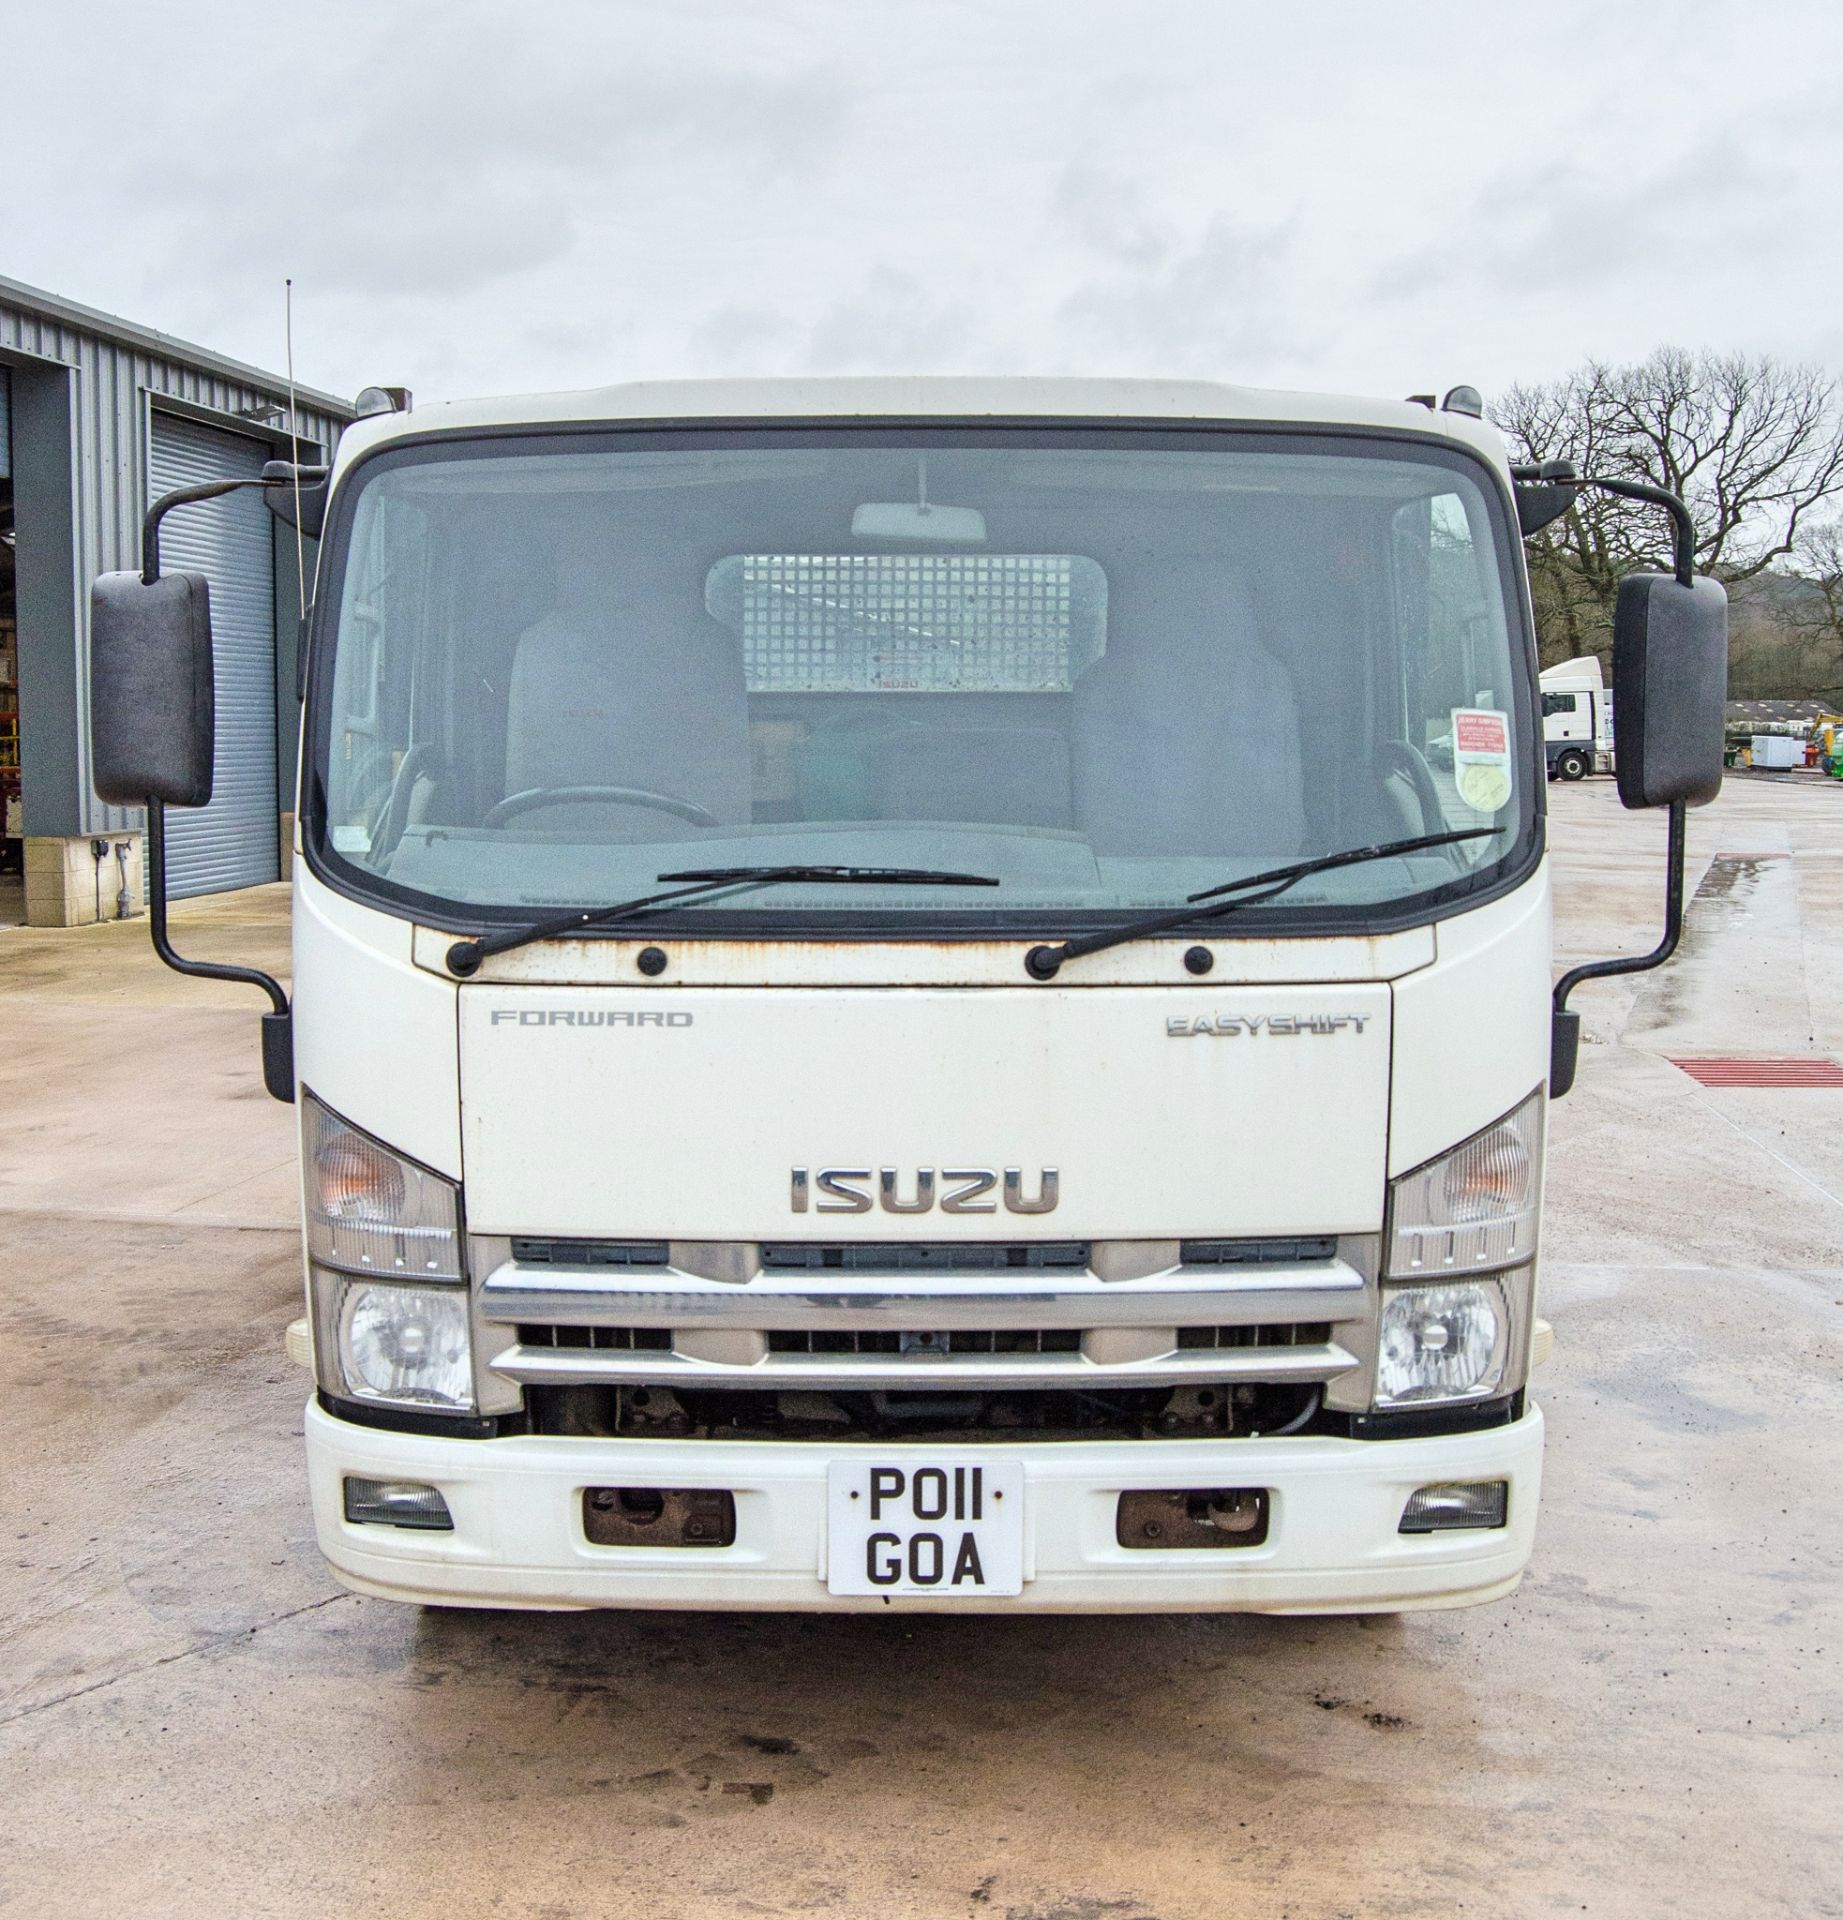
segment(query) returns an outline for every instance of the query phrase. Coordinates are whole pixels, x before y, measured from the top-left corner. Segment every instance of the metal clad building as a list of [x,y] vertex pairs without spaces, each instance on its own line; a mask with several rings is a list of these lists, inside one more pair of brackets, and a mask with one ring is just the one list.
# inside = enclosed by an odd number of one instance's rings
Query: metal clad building
[[[11,505],[17,685],[0,696],[17,707],[19,801],[1,827],[24,839],[28,917],[49,924],[91,917],[53,899],[87,871],[91,838],[139,831],[140,813],[106,807],[95,798],[89,779],[87,621],[89,584],[100,571],[139,566],[140,522],[150,499],[172,484],[258,472],[266,459],[291,457],[285,379],[0,277],[0,406],[10,417],[10,435],[1,431],[0,511]],[[253,491],[182,510],[169,518],[162,544],[170,566],[202,569],[211,578],[216,630],[219,719],[218,785],[211,807],[187,818],[175,811],[170,838],[175,892],[206,892],[278,878],[283,858],[279,815],[291,806],[296,746],[295,667],[299,591],[294,533],[273,521]],[[302,388],[297,396],[300,458],[328,458],[351,409],[330,396]]]
[[[162,537],[163,565],[203,573],[211,580],[217,737],[212,801],[203,809],[172,809],[168,837],[168,889],[180,897],[261,883],[276,877],[278,780],[275,636],[287,618],[275,605],[275,524],[259,493],[252,489],[209,503],[216,513],[196,508],[169,516]],[[154,413],[149,484],[154,494],[225,478],[259,478],[267,451],[260,444],[189,419]]]

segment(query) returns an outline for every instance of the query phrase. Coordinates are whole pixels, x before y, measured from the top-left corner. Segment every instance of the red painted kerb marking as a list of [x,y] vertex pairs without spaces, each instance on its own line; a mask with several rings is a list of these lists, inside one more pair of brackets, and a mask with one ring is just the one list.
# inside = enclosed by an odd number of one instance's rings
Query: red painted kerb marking
[[1704,1057],[1700,1058],[1672,1058],[1671,1063],[1706,1087],[1774,1088],[1781,1087],[1843,1087],[1843,1065],[1825,1057],[1763,1058]]

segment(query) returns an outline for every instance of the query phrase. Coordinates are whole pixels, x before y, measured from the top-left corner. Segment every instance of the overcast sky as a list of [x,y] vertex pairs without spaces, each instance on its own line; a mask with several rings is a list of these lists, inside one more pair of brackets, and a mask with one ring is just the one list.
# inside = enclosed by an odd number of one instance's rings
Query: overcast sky
[[1769,351],[1843,370],[1843,9],[1830,0],[1511,5],[1492,0],[1132,0],[494,0],[309,0],[289,9],[250,0],[67,0],[9,10],[0,37],[0,271],[270,367],[282,363],[282,276],[296,278],[296,363],[302,381],[349,394],[364,382],[404,382],[429,398],[687,374],[829,371],[1123,372],[1396,394],[1470,381],[1487,390],[1668,342]]

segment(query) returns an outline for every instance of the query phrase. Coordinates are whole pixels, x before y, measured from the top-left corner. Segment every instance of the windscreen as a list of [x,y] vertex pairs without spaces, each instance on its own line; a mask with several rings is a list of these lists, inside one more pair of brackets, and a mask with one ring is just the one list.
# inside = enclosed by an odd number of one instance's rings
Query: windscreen
[[1328,908],[1345,915],[1462,893],[1503,861],[1530,823],[1528,646],[1513,618],[1503,519],[1467,457],[1418,444],[1236,434],[763,433],[758,436],[573,435],[402,448],[360,468],[324,587],[338,611],[330,677],[317,686],[310,845],[344,883],[409,906],[502,920],[635,898],[677,871],[783,864],[932,869],[996,880],[981,890],[815,882],[740,889],[675,910],[699,925],[1042,927],[1171,906],[1230,879],[1321,854],[1462,828],[1493,828],[1486,838],[1321,875],[1246,916],[1257,923]]

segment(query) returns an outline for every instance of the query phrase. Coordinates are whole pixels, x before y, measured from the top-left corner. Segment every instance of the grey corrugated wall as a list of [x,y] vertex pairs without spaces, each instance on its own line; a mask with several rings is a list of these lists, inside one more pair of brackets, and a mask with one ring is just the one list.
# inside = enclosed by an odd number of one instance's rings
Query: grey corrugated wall
[[[277,455],[287,455],[271,430],[239,417],[246,410],[286,402],[285,381],[0,279],[0,357],[13,371],[16,483],[22,524],[32,507],[28,488],[50,486],[69,533],[43,528],[35,548],[20,556],[21,593],[27,592],[27,560],[38,574],[31,615],[38,652],[27,678],[27,604],[21,603],[22,773],[27,834],[89,834],[140,825],[140,811],[106,807],[93,795],[88,775],[87,592],[97,572],[139,566],[140,522],[146,505],[151,412],[162,404],[270,440]],[[301,438],[330,456],[346,410],[319,393],[303,396],[297,412]],[[56,471],[56,440],[67,438],[68,481]],[[49,578],[49,566],[69,548],[60,582]],[[283,732],[280,758],[291,771],[292,743]],[[42,658],[43,649],[58,641],[58,659]],[[44,533],[50,531],[58,553],[47,556]],[[291,674],[292,634],[283,648]]]

